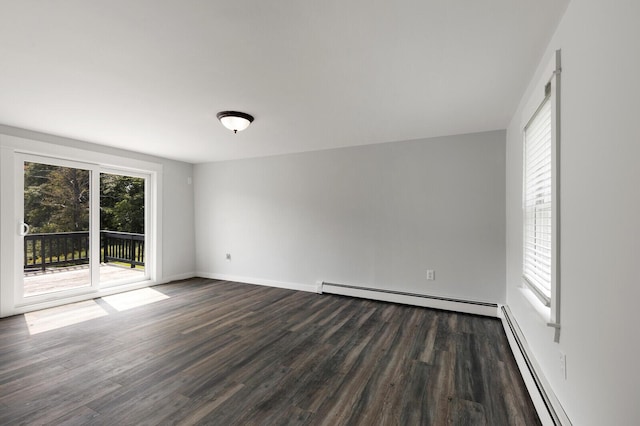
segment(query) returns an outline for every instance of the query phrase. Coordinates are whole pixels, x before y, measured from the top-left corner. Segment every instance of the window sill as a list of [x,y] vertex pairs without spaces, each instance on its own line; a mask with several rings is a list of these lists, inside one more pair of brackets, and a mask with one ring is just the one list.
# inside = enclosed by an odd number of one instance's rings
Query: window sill
[[534,293],[534,292],[525,285],[519,289],[523,296],[534,309],[543,321],[545,325],[550,322],[551,314],[551,308],[545,305]]

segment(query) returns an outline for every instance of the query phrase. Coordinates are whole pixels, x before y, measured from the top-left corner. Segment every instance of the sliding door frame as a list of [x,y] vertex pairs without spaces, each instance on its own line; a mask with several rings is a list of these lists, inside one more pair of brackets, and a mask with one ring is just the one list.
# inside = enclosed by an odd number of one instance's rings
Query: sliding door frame
[[[101,167],[98,174],[97,180],[99,185],[101,173],[124,176],[144,179],[144,203],[145,207],[144,218],[144,233],[145,237],[144,244],[144,280],[151,280],[151,273],[154,269],[155,259],[152,248],[154,247],[154,238],[153,225],[155,221],[154,214],[155,209],[154,204],[154,197],[152,196],[153,176],[148,172],[142,172],[110,167]],[[99,282],[99,288],[107,288],[127,284],[132,281],[108,281],[103,283]],[[98,200],[99,208],[100,204]]]
[[20,227],[25,222],[24,201],[24,163],[28,162],[89,171],[89,272],[89,285],[70,289],[51,292],[25,297],[24,292],[24,282],[23,259],[19,254],[23,252],[24,246],[24,236],[19,232],[15,239],[15,261],[14,265],[16,273],[14,283],[15,306],[19,307],[79,295],[96,293],[99,288],[99,254],[100,250],[99,223],[99,181],[100,167],[94,164],[65,159],[17,152],[15,156],[15,216]]
[[[0,217],[0,317],[46,308],[154,285],[162,282],[162,188],[163,168],[162,164],[140,158],[154,158],[130,152],[101,147],[62,138],[44,136],[41,140],[4,134],[0,134],[0,206],[2,210]],[[92,283],[98,286],[88,292],[70,293],[59,299],[33,301],[33,297],[25,304],[21,292],[16,292],[16,280],[23,278],[22,253],[16,249],[18,242],[22,245],[22,238],[17,238],[21,228],[19,220],[23,215],[18,215],[18,209],[24,209],[22,191],[17,184],[23,184],[23,178],[17,178],[16,165],[18,157],[30,156],[50,158],[54,161],[69,162],[91,166],[92,173],[96,174],[97,178],[92,178],[91,191],[99,195],[99,174],[101,170],[134,176],[142,175],[146,176],[145,195],[148,210],[145,214],[145,257],[145,279],[141,281],[119,283],[100,287],[98,275],[92,276]],[[91,206],[91,230],[99,233],[99,197],[94,197]],[[91,248],[92,253],[99,253],[99,239],[94,239]]]

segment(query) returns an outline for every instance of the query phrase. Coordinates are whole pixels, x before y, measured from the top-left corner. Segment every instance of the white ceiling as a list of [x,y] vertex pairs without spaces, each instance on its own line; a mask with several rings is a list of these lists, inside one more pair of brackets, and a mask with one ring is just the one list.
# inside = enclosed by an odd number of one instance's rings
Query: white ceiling
[[[0,0],[0,123],[196,163],[464,133],[505,128],[565,7],[569,0],[225,0],[134,0],[84,1]],[[254,114],[256,121],[246,130],[235,135],[218,123],[216,112],[232,109]]]

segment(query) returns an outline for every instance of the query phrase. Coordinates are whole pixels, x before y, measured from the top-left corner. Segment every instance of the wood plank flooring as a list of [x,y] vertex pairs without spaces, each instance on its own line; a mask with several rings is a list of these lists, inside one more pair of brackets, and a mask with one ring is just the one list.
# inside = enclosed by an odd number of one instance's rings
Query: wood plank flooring
[[[372,301],[204,279],[194,279],[153,287],[168,298],[119,312],[101,298],[94,301],[106,314],[63,327],[45,326],[46,331],[31,335],[24,315],[0,319],[0,424],[184,425],[447,425],[535,425],[540,423],[515,364],[499,320],[475,316]],[[67,314],[74,316],[72,305]]]

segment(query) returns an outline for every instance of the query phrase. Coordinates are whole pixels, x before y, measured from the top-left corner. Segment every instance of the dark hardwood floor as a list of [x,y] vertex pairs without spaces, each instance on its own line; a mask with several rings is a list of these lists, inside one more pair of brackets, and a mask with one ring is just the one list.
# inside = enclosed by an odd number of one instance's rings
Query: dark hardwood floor
[[[343,297],[300,292],[205,279],[194,279],[153,287],[169,298],[119,312],[102,299],[26,317],[22,315],[0,320],[0,425],[32,424],[151,425],[160,424],[261,425],[279,424],[444,425],[534,425],[540,423],[517,369],[498,319]],[[59,328],[53,327],[70,319],[85,321]],[[94,310],[103,316],[92,319]]]

